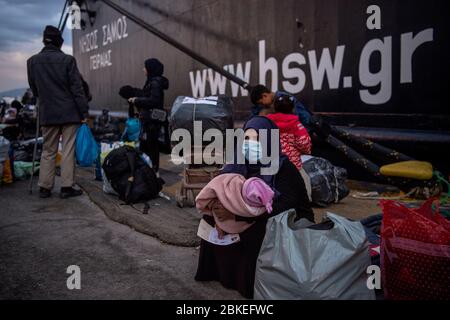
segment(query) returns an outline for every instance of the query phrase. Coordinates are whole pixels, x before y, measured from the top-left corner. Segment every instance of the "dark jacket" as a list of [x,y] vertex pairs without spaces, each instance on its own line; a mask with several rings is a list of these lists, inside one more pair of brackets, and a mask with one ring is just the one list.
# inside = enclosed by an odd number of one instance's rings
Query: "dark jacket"
[[138,90],[134,93],[137,98],[135,102],[135,106],[139,109],[143,111],[153,109],[164,109],[164,91],[169,88],[169,83],[168,79],[163,76],[164,70],[164,65],[157,59],[153,58],[145,61],[145,67],[147,71],[147,80],[142,90]]
[[80,123],[83,119],[88,117],[88,103],[83,88],[81,77],[74,57],[64,54],[58,47],[51,45],[47,45],[41,52],[31,57],[27,62],[28,81],[35,97],[39,97],[40,117],[40,123],[44,126],[48,126]]
[[93,97],[92,96],[88,83],[86,82],[82,76],[81,75],[81,79],[84,93],[86,97],[88,102],[91,102]]
[[162,76],[157,76],[153,77],[147,81],[142,91],[138,91],[136,96],[135,105],[138,109],[146,110],[155,109],[164,109],[164,91],[169,88],[169,83],[168,79]]

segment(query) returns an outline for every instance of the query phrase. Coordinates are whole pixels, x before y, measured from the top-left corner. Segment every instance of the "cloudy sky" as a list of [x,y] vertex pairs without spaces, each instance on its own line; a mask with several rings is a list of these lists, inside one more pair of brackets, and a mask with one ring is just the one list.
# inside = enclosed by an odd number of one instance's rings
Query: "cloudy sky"
[[[27,87],[26,66],[26,61],[29,57],[38,52],[42,49],[42,32],[46,25],[51,24],[57,26],[59,21],[60,15],[64,5],[65,0],[0,0],[0,92],[18,88]],[[70,30],[66,28],[64,35],[65,42],[62,50],[70,55],[72,52],[72,41]]]

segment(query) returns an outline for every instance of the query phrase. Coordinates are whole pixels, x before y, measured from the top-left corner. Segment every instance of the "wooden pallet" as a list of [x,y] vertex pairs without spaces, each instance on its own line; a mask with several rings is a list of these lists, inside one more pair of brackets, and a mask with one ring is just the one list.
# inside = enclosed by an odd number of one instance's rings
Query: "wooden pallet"
[[220,168],[213,166],[206,166],[201,168],[185,168],[183,174],[183,178],[180,189],[176,193],[176,200],[177,204],[180,208],[187,207],[195,207],[195,198],[202,189],[215,177],[219,174]]

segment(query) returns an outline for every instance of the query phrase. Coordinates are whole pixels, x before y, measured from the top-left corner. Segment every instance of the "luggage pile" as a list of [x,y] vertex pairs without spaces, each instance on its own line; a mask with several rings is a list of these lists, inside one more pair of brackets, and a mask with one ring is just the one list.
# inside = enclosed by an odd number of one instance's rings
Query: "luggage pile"
[[[322,223],[315,225],[305,220],[295,221],[295,211],[288,211],[268,220],[266,233],[257,262],[255,280],[255,299],[345,299],[368,300],[376,299],[397,300],[450,300],[450,217],[447,206],[448,196],[440,200],[430,199],[420,206],[389,200],[381,200],[380,204],[383,212],[360,221],[352,221],[329,212]],[[273,243],[284,243],[284,246],[274,246]]]
[[[32,164],[33,152],[35,141],[34,139],[23,141],[17,141],[9,142],[4,136],[0,136],[0,184],[11,184],[15,180],[24,180],[28,178],[33,174],[37,174],[39,171],[39,164],[37,161],[35,164],[34,172],[32,172]],[[43,140],[39,137],[37,144],[37,159],[40,159],[42,151],[42,146]]]
[[[194,121],[200,121],[202,124],[202,136],[207,129],[218,129],[225,135],[226,129],[232,129],[234,125],[233,110],[233,103],[231,98],[222,96],[218,97],[207,97],[199,99],[181,96],[176,99],[172,108],[169,121],[171,131],[178,129],[186,129],[191,135],[192,140],[194,136]],[[197,165],[192,164],[197,152],[203,154],[204,146],[193,146],[191,150],[191,156],[183,171],[183,178],[181,187],[176,194],[176,200],[179,207],[187,206],[191,207],[195,207],[195,198],[200,191],[220,172],[221,165],[207,165],[204,158],[204,163]],[[223,156],[223,152],[218,156]]]
[[[33,158],[33,151],[35,142],[35,138],[23,141],[14,141],[11,146],[13,153],[14,161],[32,162]],[[43,137],[38,138],[36,158],[39,160],[41,156],[43,148]]]

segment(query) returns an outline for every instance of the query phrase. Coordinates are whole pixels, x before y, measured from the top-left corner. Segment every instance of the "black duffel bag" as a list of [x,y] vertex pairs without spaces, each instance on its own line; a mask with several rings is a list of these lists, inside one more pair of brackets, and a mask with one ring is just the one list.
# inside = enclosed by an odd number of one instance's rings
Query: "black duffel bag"
[[106,158],[102,167],[108,180],[115,191],[119,194],[119,198],[129,204],[144,202],[156,198],[162,189],[162,184],[151,167],[146,164],[137,151],[137,150],[129,146],[124,146],[110,152]]
[[200,98],[199,99],[190,97],[180,96],[175,101],[171,110],[171,114],[169,119],[170,123],[170,127],[172,131],[180,128],[188,130],[193,137],[194,133],[194,121],[200,121],[202,124],[202,133],[209,129],[217,129],[224,133],[225,135],[226,129],[233,129],[234,125],[234,115],[233,111],[234,107],[232,99],[230,97],[222,96],[216,96]]
[[312,193],[312,203],[320,207],[326,207],[334,203],[338,203],[343,199],[349,195],[350,191],[346,185],[347,173],[346,169],[334,166],[332,163],[325,159],[317,157],[312,157],[311,159],[304,162],[303,164],[303,168],[310,178]]

